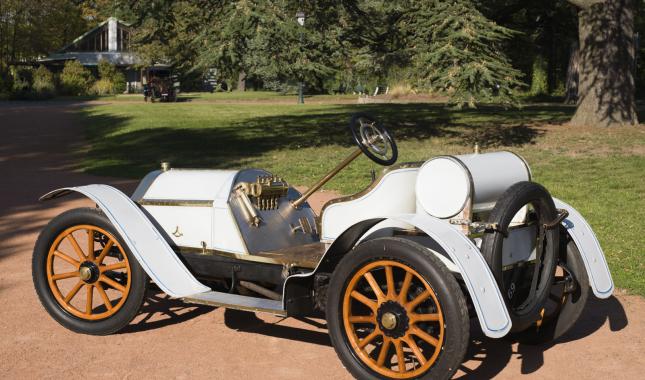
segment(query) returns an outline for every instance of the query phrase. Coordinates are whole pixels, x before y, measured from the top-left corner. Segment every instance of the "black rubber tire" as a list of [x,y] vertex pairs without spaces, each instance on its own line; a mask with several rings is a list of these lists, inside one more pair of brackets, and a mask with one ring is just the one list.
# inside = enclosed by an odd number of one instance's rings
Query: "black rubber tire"
[[[566,300],[559,308],[555,314],[544,319],[541,325],[533,324],[526,330],[516,333],[512,337],[521,343],[526,344],[544,344],[555,340],[559,338],[572,328],[581,315],[588,299],[590,291],[590,287],[588,275],[581,255],[577,247],[573,241],[565,237],[561,237],[562,241],[560,252],[559,265],[565,265],[569,271],[575,282],[575,290],[566,295]],[[561,289],[556,289],[556,285],[553,285],[552,296],[558,297],[562,295]]]
[[[68,329],[78,333],[93,335],[106,335],[114,333],[127,326],[138,313],[144,301],[147,287],[148,277],[110,221],[100,210],[92,208],[77,208],[65,212],[52,219],[44,228],[36,241],[32,259],[32,276],[36,292],[42,304],[46,310],[55,320]],[[86,224],[100,227],[113,235],[124,249],[130,264],[131,284],[129,293],[125,302],[116,313],[104,319],[94,321],[84,320],[69,313],[60,305],[53,295],[48,283],[46,271],[46,262],[49,249],[56,237],[66,229],[79,224]]]
[[484,235],[482,243],[482,254],[489,266],[497,282],[505,302],[512,321],[511,332],[522,331],[538,320],[545,301],[549,294],[555,271],[559,248],[559,228],[547,229],[545,233],[546,243],[545,251],[536,291],[532,301],[522,309],[515,309],[509,301],[509,293],[504,283],[502,261],[502,250],[505,238],[505,234],[513,218],[520,209],[527,204],[531,204],[537,213],[537,223],[541,225],[550,223],[558,216],[552,197],[544,187],[536,183],[523,181],[515,184],[507,189],[500,198],[491,212],[488,219],[488,223],[497,223],[498,229],[494,231],[487,231]]
[[347,370],[358,379],[376,379],[384,377],[373,371],[354,355],[343,327],[342,312],[342,298],[349,281],[358,270],[373,261],[386,259],[400,262],[416,270],[429,284],[435,292],[444,314],[445,336],[444,344],[436,362],[418,378],[425,379],[449,379],[461,365],[468,346],[470,325],[467,304],[461,289],[454,276],[438,258],[423,246],[409,240],[398,238],[380,238],[361,243],[345,256],[336,267],[332,275],[327,296],[326,316],[330,337],[336,352]]

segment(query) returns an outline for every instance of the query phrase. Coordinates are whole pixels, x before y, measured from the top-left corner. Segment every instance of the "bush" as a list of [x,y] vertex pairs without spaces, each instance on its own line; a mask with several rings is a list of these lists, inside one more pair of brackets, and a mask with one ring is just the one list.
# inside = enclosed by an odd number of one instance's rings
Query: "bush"
[[[125,92],[126,88],[126,80],[124,74],[117,69],[116,66],[105,60],[99,60],[98,67],[99,78],[103,83],[94,86],[93,90],[96,90],[98,95],[116,94]],[[98,93],[98,91],[110,91],[106,93]]]
[[114,87],[115,87],[113,82],[107,79],[98,79],[93,85],[88,92],[92,95],[97,95],[99,96],[115,94],[116,93]]
[[4,94],[8,95],[12,91],[13,85],[13,79],[10,71],[8,67],[2,63],[0,63],[0,94]]
[[405,82],[400,82],[391,86],[389,89],[388,95],[395,99],[396,99],[400,97],[415,94],[413,87],[409,84]]
[[34,71],[29,67],[22,67],[10,66],[9,69],[11,74],[12,80],[12,93],[17,94],[28,94],[31,89],[31,84],[33,75],[32,71]]
[[60,76],[61,88],[64,94],[77,96],[86,95],[91,86],[94,79],[90,71],[84,67],[82,65],[79,61],[73,60],[65,63],[64,68]]
[[530,91],[530,95],[535,96],[548,95],[549,91],[547,69],[548,71],[548,63],[544,57],[540,55],[537,55],[533,63],[532,69],[531,86]]
[[55,88],[54,77],[52,73],[45,67],[41,65],[33,73],[33,80],[32,89],[35,93],[37,97],[42,98],[52,97],[55,93]]

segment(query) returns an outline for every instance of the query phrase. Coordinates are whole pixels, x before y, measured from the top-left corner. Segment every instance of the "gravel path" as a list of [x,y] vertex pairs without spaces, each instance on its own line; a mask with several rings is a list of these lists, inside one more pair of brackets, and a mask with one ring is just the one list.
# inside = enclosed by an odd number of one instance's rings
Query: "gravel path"
[[[54,322],[39,304],[31,280],[31,250],[41,228],[51,218],[66,209],[90,204],[84,200],[70,198],[39,205],[37,197],[56,187],[94,183],[108,183],[130,193],[136,181],[96,177],[77,172],[74,167],[82,151],[82,126],[72,113],[78,103],[47,102],[43,103],[0,103],[0,264],[0,378],[210,378],[323,379],[349,378],[330,345],[324,321],[285,319],[259,314],[188,305],[161,294],[151,294],[140,316],[122,333],[104,337],[92,337],[72,333]],[[645,372],[645,301],[640,297],[619,294],[607,300],[592,300],[578,325],[560,343],[540,347],[522,346],[503,340],[484,339],[475,324],[468,359],[456,377],[463,379],[515,379],[522,375],[538,379],[641,378]],[[323,193],[312,202],[318,207],[333,194]]]

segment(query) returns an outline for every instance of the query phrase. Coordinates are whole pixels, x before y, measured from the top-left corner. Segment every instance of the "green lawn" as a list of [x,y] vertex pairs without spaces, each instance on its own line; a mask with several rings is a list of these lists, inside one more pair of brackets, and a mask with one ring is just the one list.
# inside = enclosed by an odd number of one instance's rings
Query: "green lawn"
[[[178,94],[177,99],[178,103],[192,102],[233,103],[247,102],[251,101],[256,102],[276,103],[285,104],[297,104],[297,94],[293,93],[284,94],[273,91],[234,91],[230,92],[215,92],[211,93],[203,92],[183,92]],[[78,96],[58,96],[52,100],[85,100],[103,102],[129,102],[144,103],[143,93],[133,93],[131,94],[105,95],[103,96],[89,95],[77,97]],[[346,94],[330,95],[322,94],[324,95],[305,95],[305,102],[310,103],[351,102],[356,100],[357,95]]]
[[[545,185],[552,193],[575,206],[587,217],[597,234],[606,253],[617,286],[645,296],[645,276],[644,243],[640,229],[645,219],[645,127],[611,129],[573,128],[563,125],[575,109],[559,105],[529,105],[520,110],[507,110],[490,106],[473,110],[451,111],[438,104],[304,104],[263,103],[273,94],[256,101],[252,92],[248,95],[205,94],[194,97],[206,101],[159,104],[120,102],[83,108],[80,112],[91,145],[84,154],[83,169],[96,174],[137,178],[158,167],[160,161],[168,160],[176,167],[240,168],[261,167],[283,176],[293,184],[308,185],[333,166],[354,148],[346,125],[352,112],[365,111],[375,115],[391,128],[399,144],[400,162],[424,160],[434,155],[470,152],[477,141],[484,150],[507,149],[523,155],[531,165],[535,180]],[[357,192],[369,183],[370,169],[380,169],[362,156],[325,187],[345,193]],[[216,100],[241,100],[244,95],[249,102],[220,103]]]

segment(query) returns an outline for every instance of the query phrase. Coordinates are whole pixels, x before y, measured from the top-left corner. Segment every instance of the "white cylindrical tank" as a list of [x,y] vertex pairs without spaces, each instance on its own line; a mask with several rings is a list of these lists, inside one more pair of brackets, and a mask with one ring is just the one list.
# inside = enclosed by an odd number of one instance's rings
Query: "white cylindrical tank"
[[451,156],[439,156],[425,162],[420,169],[416,183],[416,194],[418,207],[422,207],[429,214],[438,218],[451,218],[460,213],[469,203],[472,197],[473,212],[486,211],[492,209],[500,195],[516,182],[532,180],[530,170],[525,160],[520,156],[507,151],[489,153]]

